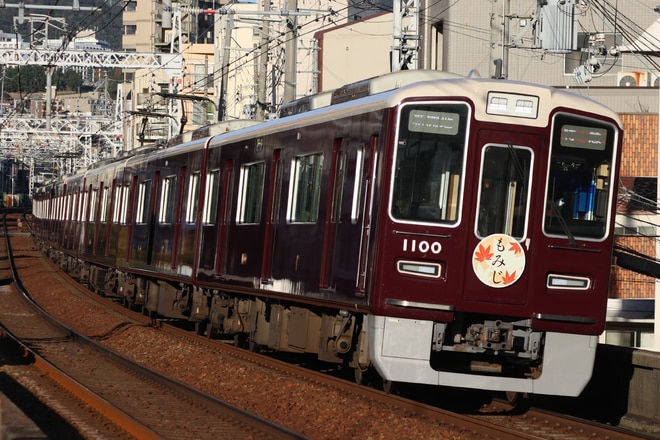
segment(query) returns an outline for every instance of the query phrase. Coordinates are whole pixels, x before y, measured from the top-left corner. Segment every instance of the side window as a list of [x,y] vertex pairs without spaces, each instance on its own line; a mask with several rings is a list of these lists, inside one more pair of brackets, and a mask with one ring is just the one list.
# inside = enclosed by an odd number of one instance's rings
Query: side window
[[75,220],[74,213],[77,201],[77,195],[74,193],[70,193],[68,197],[65,215],[64,216],[64,220],[70,221]]
[[94,222],[96,219],[97,206],[98,196],[98,189],[94,189],[90,192],[89,213],[89,222]]
[[88,208],[89,196],[88,191],[87,191],[83,188],[80,193],[80,202],[78,214],[78,221],[85,221],[87,216]]
[[174,217],[176,197],[176,176],[168,176],[163,179],[160,204],[160,207],[158,219],[159,223],[164,224],[170,224],[174,223]]
[[146,224],[148,219],[149,204],[150,200],[150,196],[149,192],[151,185],[151,181],[147,180],[139,183],[138,189],[135,220],[136,224]]
[[220,175],[219,170],[213,170],[208,173],[206,181],[203,212],[203,224],[212,225],[216,223],[217,211],[218,207],[219,187],[220,183],[219,179]]
[[238,224],[252,224],[260,222],[262,205],[265,168],[265,163],[263,162],[249,164],[243,165],[240,170],[239,185],[237,221]]
[[130,188],[129,184],[121,187],[121,212],[119,218],[119,223],[124,225],[128,223],[128,217],[130,197]]
[[288,221],[295,223],[313,223],[317,221],[318,217],[318,210],[320,199],[320,192],[323,162],[323,157],[322,153],[296,157],[292,163],[292,174],[289,191],[288,211]]
[[109,188],[104,186],[102,189],[100,205],[99,222],[106,223],[108,219],[108,212],[109,192]]
[[200,188],[200,172],[196,172],[190,175],[187,198],[186,222],[189,224],[193,224],[196,222],[197,218],[198,205]]
[[476,228],[478,237],[484,237],[496,233],[503,233],[519,239],[524,238],[527,214],[528,199],[532,153],[529,149],[517,147],[510,145],[489,145],[484,148],[482,156],[482,166]]
[[356,157],[355,174],[353,196],[351,207],[351,223],[354,224],[358,223],[361,208],[360,203],[361,198],[362,182],[362,172],[364,164],[364,147],[365,146],[361,145],[356,152]]
[[115,200],[114,206],[112,212],[112,221],[114,224],[118,224],[124,220],[123,213],[126,209],[125,205],[126,201],[124,199],[124,187],[120,185],[115,188]]

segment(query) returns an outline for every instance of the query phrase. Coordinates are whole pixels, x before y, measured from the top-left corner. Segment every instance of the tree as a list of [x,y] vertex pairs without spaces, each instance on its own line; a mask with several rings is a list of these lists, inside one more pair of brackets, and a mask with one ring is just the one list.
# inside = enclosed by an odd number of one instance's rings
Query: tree
[[9,67],[4,70],[3,80],[5,93],[20,92],[27,94],[37,92],[41,92],[45,90],[46,80],[45,69],[41,66],[31,66],[27,66]]
[[81,75],[77,72],[72,69],[65,69],[67,70],[58,69],[54,74],[52,83],[57,86],[57,90],[63,90],[78,91],[83,83],[83,79]]

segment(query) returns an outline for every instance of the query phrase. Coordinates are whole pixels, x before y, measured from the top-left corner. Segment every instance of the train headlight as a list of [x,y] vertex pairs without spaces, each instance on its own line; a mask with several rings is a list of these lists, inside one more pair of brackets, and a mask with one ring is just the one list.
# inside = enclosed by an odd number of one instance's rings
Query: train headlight
[[486,113],[496,115],[519,117],[534,119],[538,117],[539,100],[539,96],[533,96],[499,92],[488,92]]
[[441,268],[440,264],[423,262],[409,261],[402,260],[397,262],[397,268],[398,272],[404,274],[422,276],[426,277],[439,278],[441,275]]
[[578,290],[586,290],[590,289],[591,285],[591,281],[589,278],[585,277],[570,276],[566,275],[548,274],[547,279],[546,287],[549,289]]

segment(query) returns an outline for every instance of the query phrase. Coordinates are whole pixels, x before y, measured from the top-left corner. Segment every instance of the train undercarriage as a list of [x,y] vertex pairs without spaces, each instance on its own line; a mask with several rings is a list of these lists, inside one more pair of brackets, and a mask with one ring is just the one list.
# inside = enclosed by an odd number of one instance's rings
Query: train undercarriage
[[[332,310],[275,301],[267,298],[200,288],[184,283],[179,283],[136,275],[88,263],[45,245],[44,252],[71,276],[97,293],[157,319],[178,320],[194,323],[196,331],[209,337],[233,337],[236,343],[252,350],[266,348],[282,352],[314,354],[320,361],[338,364],[344,364],[354,369],[357,382],[373,378],[374,356],[369,346],[374,344],[374,334],[378,334],[367,321],[374,318],[344,310]],[[421,322],[383,331],[384,337],[376,343],[382,349],[376,357],[393,353],[402,360],[406,359],[423,360],[427,368],[439,373],[464,374],[522,379],[535,379],[541,376],[544,339],[543,333],[532,331],[530,321],[522,320],[506,322],[489,317],[463,314],[450,324]],[[376,364],[376,369],[387,390],[393,382],[386,378],[399,376]],[[393,339],[386,335],[397,333],[409,335],[402,339]]]

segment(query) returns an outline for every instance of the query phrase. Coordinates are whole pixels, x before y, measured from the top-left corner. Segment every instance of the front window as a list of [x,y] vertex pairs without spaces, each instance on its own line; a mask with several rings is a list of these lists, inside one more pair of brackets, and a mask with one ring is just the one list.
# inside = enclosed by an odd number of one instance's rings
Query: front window
[[467,105],[457,103],[435,104],[409,104],[402,108],[397,142],[395,172],[390,209],[391,215],[395,220],[437,223],[454,223],[458,221],[460,190],[462,180],[469,109]]
[[490,145],[485,147],[482,157],[482,167],[478,207],[477,226],[477,236],[484,237],[496,233],[503,233],[519,239],[523,238],[525,234],[526,217],[528,202],[532,153],[529,149],[509,145]]
[[575,236],[596,239],[603,238],[607,232],[606,228],[612,191],[611,175],[615,142],[615,131],[612,125],[568,115],[560,114],[554,119],[547,191],[547,201],[544,231],[551,235],[567,236],[571,238]]

